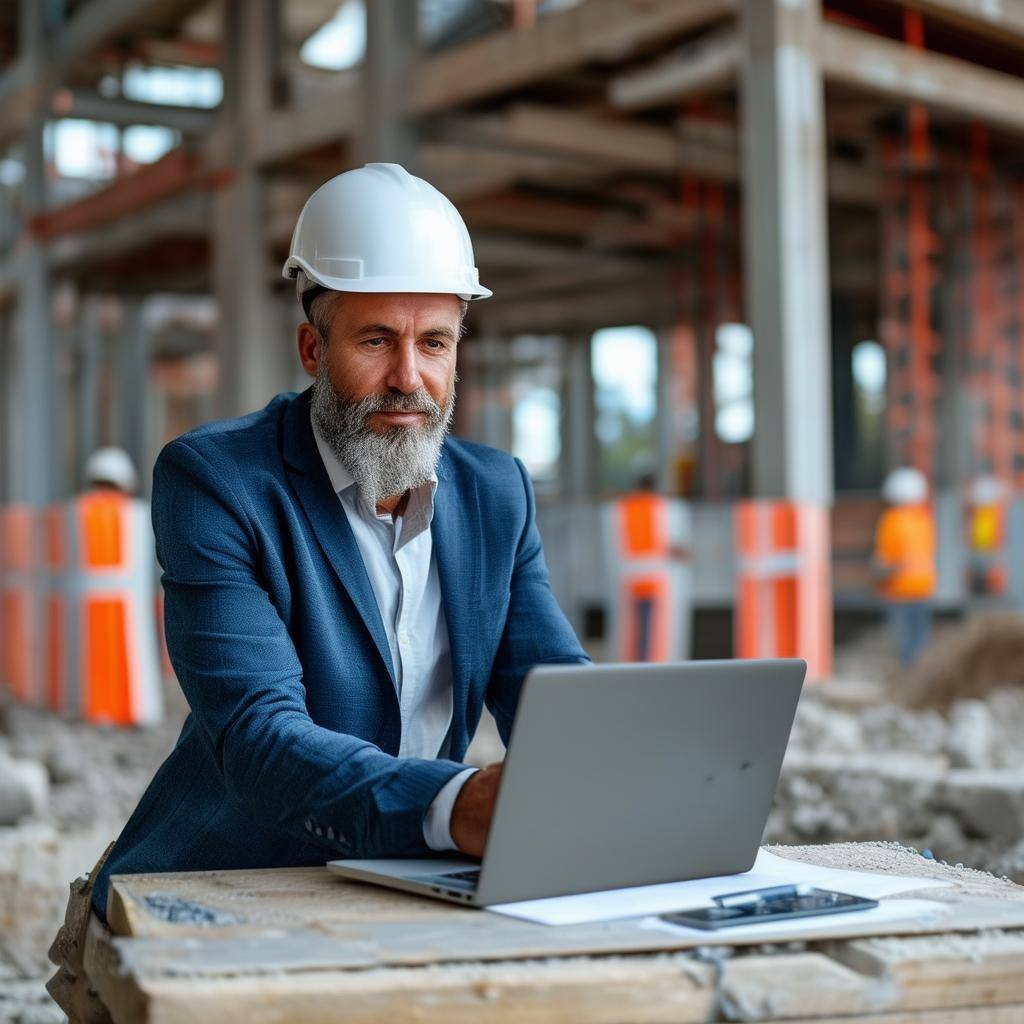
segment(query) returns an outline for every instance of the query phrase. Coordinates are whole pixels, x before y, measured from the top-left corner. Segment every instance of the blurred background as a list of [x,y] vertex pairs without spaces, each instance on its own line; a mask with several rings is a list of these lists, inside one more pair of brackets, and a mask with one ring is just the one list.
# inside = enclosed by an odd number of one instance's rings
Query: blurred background
[[[175,736],[186,711],[160,646],[158,568],[123,538],[144,532],[152,464],[166,441],[210,419],[242,415],[308,383],[294,354],[300,307],[280,271],[301,204],[327,178],[368,161],[399,161],[446,192],[466,219],[489,300],[472,304],[460,352],[455,434],[514,452],[532,473],[553,588],[595,660],[802,656],[810,676],[766,839],[776,841],[892,840],[1024,880],[1024,276],[1024,1],[908,0],[0,0],[0,953],[0,1018],[55,1020],[37,984],[70,881],[114,838]],[[485,726],[473,756],[491,757],[496,739]],[[112,572],[132,593],[110,599]],[[102,615],[86,607],[106,592]]]

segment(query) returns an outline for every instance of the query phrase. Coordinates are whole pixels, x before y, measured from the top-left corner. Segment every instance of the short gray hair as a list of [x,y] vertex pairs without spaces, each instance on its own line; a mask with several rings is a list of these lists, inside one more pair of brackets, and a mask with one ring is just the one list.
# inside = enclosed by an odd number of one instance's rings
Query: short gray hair
[[[344,292],[320,289],[313,299],[308,302],[307,318],[317,332],[324,344],[328,342],[330,330],[338,304],[345,294]],[[466,329],[462,325],[468,310],[468,301],[460,298],[460,338]]]

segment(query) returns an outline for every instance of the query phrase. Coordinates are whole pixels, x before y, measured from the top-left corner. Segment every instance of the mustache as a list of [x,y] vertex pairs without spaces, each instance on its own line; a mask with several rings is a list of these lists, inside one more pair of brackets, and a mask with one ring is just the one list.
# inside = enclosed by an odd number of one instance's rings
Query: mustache
[[375,413],[398,412],[411,412],[424,414],[430,427],[440,427],[445,421],[446,414],[424,388],[410,394],[394,393],[370,394],[353,403],[347,403],[349,413],[357,422],[364,423],[368,417]]

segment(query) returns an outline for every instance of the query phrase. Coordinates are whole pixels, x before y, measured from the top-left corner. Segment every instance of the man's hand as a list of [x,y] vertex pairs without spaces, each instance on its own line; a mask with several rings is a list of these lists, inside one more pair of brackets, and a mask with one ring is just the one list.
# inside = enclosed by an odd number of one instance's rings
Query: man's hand
[[469,856],[482,857],[492,818],[503,766],[501,762],[492,764],[471,775],[463,786],[453,808],[450,823],[450,833],[459,850]]

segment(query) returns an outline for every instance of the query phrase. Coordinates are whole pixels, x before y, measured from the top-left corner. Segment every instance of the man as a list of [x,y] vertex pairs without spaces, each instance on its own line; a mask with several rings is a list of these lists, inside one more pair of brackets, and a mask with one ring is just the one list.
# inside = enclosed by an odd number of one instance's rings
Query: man
[[238,420],[209,424],[167,445],[154,470],[153,516],[166,596],[166,630],[171,659],[192,711],[175,748],[157,774],[97,876],[92,903],[102,915],[111,873],[319,864],[337,857],[421,856],[440,849],[482,854],[500,776],[500,764],[475,773],[461,762],[486,703],[507,743],[524,676],[535,664],[587,660],[550,591],[528,476],[519,461],[493,449],[445,438],[453,412],[456,356],[466,302],[491,294],[479,284],[468,232],[447,198],[397,165],[373,164],[335,177],[309,198],[296,226],[284,275],[295,280],[308,319],[297,330],[299,358],[315,384],[301,396],[279,395],[265,409]]
[[876,526],[874,566],[880,594],[888,609],[888,616],[902,667],[913,666],[929,641],[931,626],[931,609],[929,604],[936,587],[935,551],[936,547],[934,518],[928,503],[928,482],[920,471],[911,467],[902,467],[890,472],[883,484],[883,497],[887,505]]

